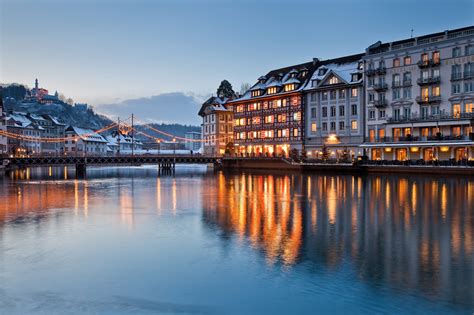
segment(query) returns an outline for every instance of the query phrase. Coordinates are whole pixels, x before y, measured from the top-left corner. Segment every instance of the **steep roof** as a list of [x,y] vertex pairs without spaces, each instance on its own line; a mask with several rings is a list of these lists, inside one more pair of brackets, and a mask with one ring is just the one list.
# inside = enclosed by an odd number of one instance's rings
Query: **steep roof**
[[88,142],[92,142],[107,143],[107,140],[99,134],[97,134],[94,130],[90,129],[82,128],[74,126],[69,126],[66,130],[66,132],[73,132],[78,135],[81,139]]
[[203,117],[207,108],[209,110],[212,111],[227,111],[225,104],[231,99],[227,98],[221,98],[217,96],[211,96],[210,98],[203,103],[198,113],[199,116]]

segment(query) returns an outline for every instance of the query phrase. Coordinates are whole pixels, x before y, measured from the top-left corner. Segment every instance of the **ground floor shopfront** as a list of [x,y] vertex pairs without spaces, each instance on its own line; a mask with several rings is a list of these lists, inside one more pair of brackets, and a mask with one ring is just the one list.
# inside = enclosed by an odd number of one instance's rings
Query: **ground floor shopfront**
[[276,156],[283,156],[287,157],[293,149],[297,150],[298,154],[301,154],[302,147],[301,143],[260,143],[256,144],[240,143],[235,143],[235,151],[237,155],[244,156],[269,156],[267,157]]
[[474,160],[474,141],[466,141],[464,142],[414,143],[400,143],[392,144],[388,143],[368,144],[361,145],[369,159],[374,160],[396,160],[400,161],[413,160],[418,160],[431,161],[436,160],[443,161],[454,160],[458,161],[465,160]]
[[319,159],[324,159],[324,151],[328,152],[327,153],[327,158],[340,160],[341,159],[355,159],[363,155],[363,149],[360,148],[359,145],[354,145],[350,146],[344,145],[333,145],[327,144],[329,145],[305,145],[305,149],[307,153],[308,158]]

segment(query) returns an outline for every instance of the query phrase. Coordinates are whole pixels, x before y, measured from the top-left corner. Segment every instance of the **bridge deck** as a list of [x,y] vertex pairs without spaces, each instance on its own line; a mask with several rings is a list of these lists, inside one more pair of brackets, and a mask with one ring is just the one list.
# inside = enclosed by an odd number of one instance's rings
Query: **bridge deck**
[[165,163],[186,164],[206,164],[219,162],[220,158],[192,155],[141,155],[137,156],[83,156],[79,157],[71,156],[49,157],[6,157],[0,158],[0,165],[13,166],[44,166],[67,165],[121,165],[128,165],[161,164]]

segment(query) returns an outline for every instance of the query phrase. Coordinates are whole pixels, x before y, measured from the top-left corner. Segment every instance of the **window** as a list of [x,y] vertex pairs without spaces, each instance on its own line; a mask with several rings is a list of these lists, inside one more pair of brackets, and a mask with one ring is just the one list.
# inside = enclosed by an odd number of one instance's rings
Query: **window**
[[268,87],[267,93],[270,94],[275,94],[277,92],[277,88],[275,87],[270,87],[269,89]]
[[379,119],[384,119],[386,115],[386,114],[385,110],[379,110]]
[[403,91],[403,98],[406,99],[410,99],[412,96],[411,92],[411,88],[409,86],[408,88],[404,88]]
[[394,60],[393,58],[393,67],[399,67],[400,65],[400,60],[399,58],[395,58]]
[[357,111],[357,106],[356,104],[352,104],[351,107],[351,113],[353,116],[357,115],[358,109]]
[[345,125],[344,121],[340,121],[342,122],[339,122],[339,130],[343,131],[344,129],[345,131]]
[[351,91],[351,97],[356,97],[358,96],[358,92],[357,88],[352,88]]
[[405,58],[404,56],[404,64],[405,66],[410,65],[411,65],[411,58],[410,56],[406,56]]
[[284,90],[285,92],[287,91],[291,91],[295,90],[296,87],[295,84],[287,84],[284,86]]
[[429,115],[429,107],[425,106],[421,107],[421,114],[422,118],[427,118]]
[[329,84],[335,84],[339,83],[339,79],[335,76],[332,76],[329,81]]
[[330,129],[331,131],[335,131],[336,129],[336,123],[335,122],[331,122],[330,125]]
[[436,51],[432,53],[432,57],[434,64],[439,64],[440,62],[440,52],[438,51]]
[[351,128],[352,130],[356,130],[358,129],[358,125],[357,120],[352,120],[351,123]]
[[375,110],[369,110],[369,119],[374,120],[375,118]]
[[312,87],[316,87],[318,83],[318,80],[312,80]]
[[339,105],[339,116],[343,117],[345,114],[345,106],[341,105],[340,107]]
[[351,75],[351,81],[354,82],[358,81],[359,79],[359,74],[355,73]]
[[323,131],[327,131],[327,124],[328,123],[324,122],[322,124],[322,129]]
[[400,89],[394,89],[392,93],[392,98],[393,100],[397,100],[400,99]]
[[469,45],[465,47],[465,55],[470,55],[474,54],[474,47],[473,45]]
[[407,118],[411,117],[411,108],[407,107],[405,107],[404,110],[404,117]]
[[297,137],[298,135],[298,130],[299,129],[295,128],[293,130],[293,137]]
[[316,132],[317,130],[317,124],[313,122],[312,124],[311,122],[311,130],[312,132]]
[[474,82],[472,81],[470,82],[465,82],[464,85],[464,92],[473,92],[474,90]]
[[347,91],[343,90],[339,90],[339,97],[340,99],[344,99],[346,94],[345,92]]
[[400,74],[394,74],[392,77],[393,86],[400,86]]
[[405,72],[403,75],[403,82],[406,84],[411,83],[411,72]]
[[421,56],[421,58],[422,64],[427,65],[429,61],[429,57],[427,53],[423,53]]
[[440,96],[440,87],[438,86],[433,86],[432,89],[432,96]]
[[331,117],[335,117],[336,115],[336,107],[335,106],[331,106],[331,112],[330,113]]
[[459,83],[455,83],[453,84],[452,85],[452,94],[460,93],[461,91],[461,85]]
[[394,109],[393,112],[393,116],[397,121],[400,117],[400,109],[396,108],[398,109]]
[[452,107],[453,116],[457,118],[461,117],[460,116],[461,108],[460,104],[453,104]]
[[270,116],[265,116],[265,120],[264,118],[265,123],[273,123],[274,121],[274,116],[272,115],[268,115]]
[[330,99],[332,100],[336,100],[336,96],[337,92],[336,90],[332,90],[331,92],[330,90]]
[[317,109],[315,108],[311,108],[311,118],[314,118],[312,119],[316,118],[316,117],[317,113],[316,115]]
[[277,121],[280,123],[286,122],[286,114],[281,114],[277,116]]
[[465,106],[465,112],[468,113],[473,113],[474,111],[474,104],[472,103],[466,103]]
[[251,92],[252,97],[256,97],[261,95],[261,91],[259,90],[255,90]]
[[316,102],[317,96],[317,94],[315,93],[311,93],[310,96],[310,101],[312,102]]
[[460,47],[456,47],[452,49],[452,55],[453,59],[455,57],[460,57],[461,55],[461,49]]
[[431,109],[431,114],[434,115],[439,115],[440,111],[439,106],[432,106]]
[[324,100],[324,101],[328,100],[328,93],[329,92],[326,91],[322,92],[322,100]]
[[301,112],[297,112],[293,113],[293,121],[300,121],[301,119]]
[[322,107],[322,117],[327,117],[328,116],[327,107]]
[[374,102],[375,98],[375,94],[374,93],[370,93],[369,92],[368,97],[369,102]]

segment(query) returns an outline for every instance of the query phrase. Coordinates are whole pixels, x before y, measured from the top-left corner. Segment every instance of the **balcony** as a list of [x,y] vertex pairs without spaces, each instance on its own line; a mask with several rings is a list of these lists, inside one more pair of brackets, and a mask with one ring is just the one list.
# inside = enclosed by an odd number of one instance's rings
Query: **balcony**
[[378,67],[376,70],[376,72],[378,75],[382,75],[386,74],[386,67],[384,66],[380,66],[382,67]]
[[375,107],[378,108],[385,108],[387,105],[387,100],[383,99],[377,99],[379,100],[374,100],[374,102],[373,102]]
[[410,78],[410,80],[406,79],[408,80],[404,80],[402,83],[403,87],[408,87],[412,86],[412,82]]
[[373,89],[378,92],[386,91],[388,89],[388,85],[385,83],[376,83],[373,85]]
[[464,71],[464,73],[463,78],[466,79],[470,79],[474,78],[474,71]]
[[418,67],[421,69],[426,68],[439,66],[440,65],[440,61],[439,59],[435,60],[433,59],[430,59],[426,60],[420,60],[418,63]]
[[417,81],[418,85],[422,86],[426,85],[439,84],[440,82],[440,78],[438,75],[437,77],[423,78],[419,78]]
[[382,75],[386,74],[386,67],[382,66],[374,69],[368,69],[366,72],[366,74],[367,76]]
[[419,104],[423,104],[423,105],[427,104],[431,104],[440,103],[441,101],[441,96],[435,96],[431,95],[429,96],[425,96],[419,97],[421,96],[416,97],[416,102]]
[[408,123],[424,122],[431,121],[444,121],[449,120],[470,119],[474,119],[474,113],[460,113],[455,115],[451,114],[447,114],[443,112],[437,115],[424,115],[426,116],[411,114],[413,115],[407,116],[391,117],[387,119],[387,123],[391,124]]
[[451,74],[451,81],[461,80],[463,77],[461,72],[455,72]]

